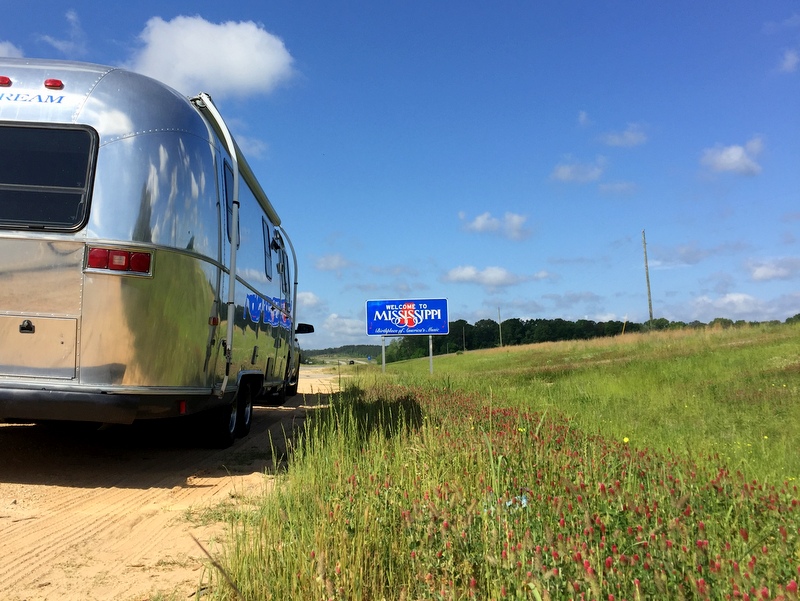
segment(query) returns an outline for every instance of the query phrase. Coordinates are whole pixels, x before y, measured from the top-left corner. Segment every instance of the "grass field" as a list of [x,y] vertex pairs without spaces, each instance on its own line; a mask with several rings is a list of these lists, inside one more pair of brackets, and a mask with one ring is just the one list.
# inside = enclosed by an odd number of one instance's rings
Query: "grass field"
[[260,499],[257,508],[230,512],[231,538],[218,554],[221,569],[208,570],[212,599],[682,599],[796,599],[800,567],[800,428],[800,326],[772,325],[730,329],[636,335],[584,342],[554,343],[435,357],[433,375],[428,374],[428,359],[387,366],[387,374],[360,366],[358,378],[325,410],[315,413],[293,445],[288,468],[275,492]]

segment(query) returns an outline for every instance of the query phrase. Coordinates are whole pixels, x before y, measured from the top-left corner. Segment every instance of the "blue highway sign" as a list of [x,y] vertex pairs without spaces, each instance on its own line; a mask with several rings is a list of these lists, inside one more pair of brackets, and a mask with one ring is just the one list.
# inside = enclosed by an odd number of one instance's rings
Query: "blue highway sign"
[[405,300],[372,300],[366,302],[367,324],[367,335],[393,336],[418,335],[448,335],[449,329],[447,299],[407,299]]

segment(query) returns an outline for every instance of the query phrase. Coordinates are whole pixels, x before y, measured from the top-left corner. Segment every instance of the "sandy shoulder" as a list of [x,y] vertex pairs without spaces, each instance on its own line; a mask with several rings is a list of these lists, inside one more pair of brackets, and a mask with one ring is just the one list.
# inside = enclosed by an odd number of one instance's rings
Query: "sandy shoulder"
[[180,433],[159,424],[125,427],[114,426],[100,432],[25,424],[0,424],[0,599],[11,601],[57,600],[62,601],[108,600],[139,601],[160,592],[191,598],[201,583],[208,561],[195,539],[214,554],[227,536],[226,525],[215,520],[220,506],[252,503],[259,496],[268,493],[273,484],[270,474],[285,449],[284,434],[302,425],[309,407],[328,404],[329,395],[338,390],[340,377],[325,368],[302,366],[298,394],[281,407],[256,407],[251,434],[225,450],[204,449],[180,439]]

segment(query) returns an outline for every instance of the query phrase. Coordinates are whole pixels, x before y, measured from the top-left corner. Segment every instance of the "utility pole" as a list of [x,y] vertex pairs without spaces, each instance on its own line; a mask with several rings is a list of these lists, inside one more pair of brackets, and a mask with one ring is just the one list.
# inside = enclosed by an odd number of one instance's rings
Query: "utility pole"
[[499,333],[500,345],[501,349],[503,347],[502,330],[502,323],[500,313],[500,309],[498,306],[498,313]]
[[646,245],[645,230],[642,230],[642,237],[644,256],[645,269],[647,288],[647,292],[649,312],[649,322],[650,328],[652,331],[653,321],[653,313],[651,293],[650,283],[648,262]]

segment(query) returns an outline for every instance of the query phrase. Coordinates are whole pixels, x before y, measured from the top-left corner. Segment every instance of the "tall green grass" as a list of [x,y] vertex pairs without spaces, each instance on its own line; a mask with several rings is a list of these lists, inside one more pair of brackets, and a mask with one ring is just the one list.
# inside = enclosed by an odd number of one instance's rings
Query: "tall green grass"
[[795,326],[728,331],[624,337],[612,341],[551,344],[435,358],[435,375],[427,375],[428,361],[389,366],[388,374],[364,373],[328,407],[310,412],[306,426],[292,441],[287,471],[278,477],[278,486],[255,507],[231,511],[231,538],[218,554],[218,566],[208,571],[208,599],[681,599],[797,599],[800,547],[797,458],[782,453],[799,447],[797,400],[800,357]]
[[433,377],[428,372],[428,360],[387,365],[387,373],[402,381],[438,388],[444,387],[472,392],[485,399],[522,408],[557,411],[571,417],[587,432],[598,432],[619,440],[627,438],[637,446],[684,452],[688,456],[719,454],[733,466],[761,479],[800,478],[800,363],[800,327],[796,325],[762,325],[741,328],[675,331],[621,336],[613,339],[551,343],[435,357]]

